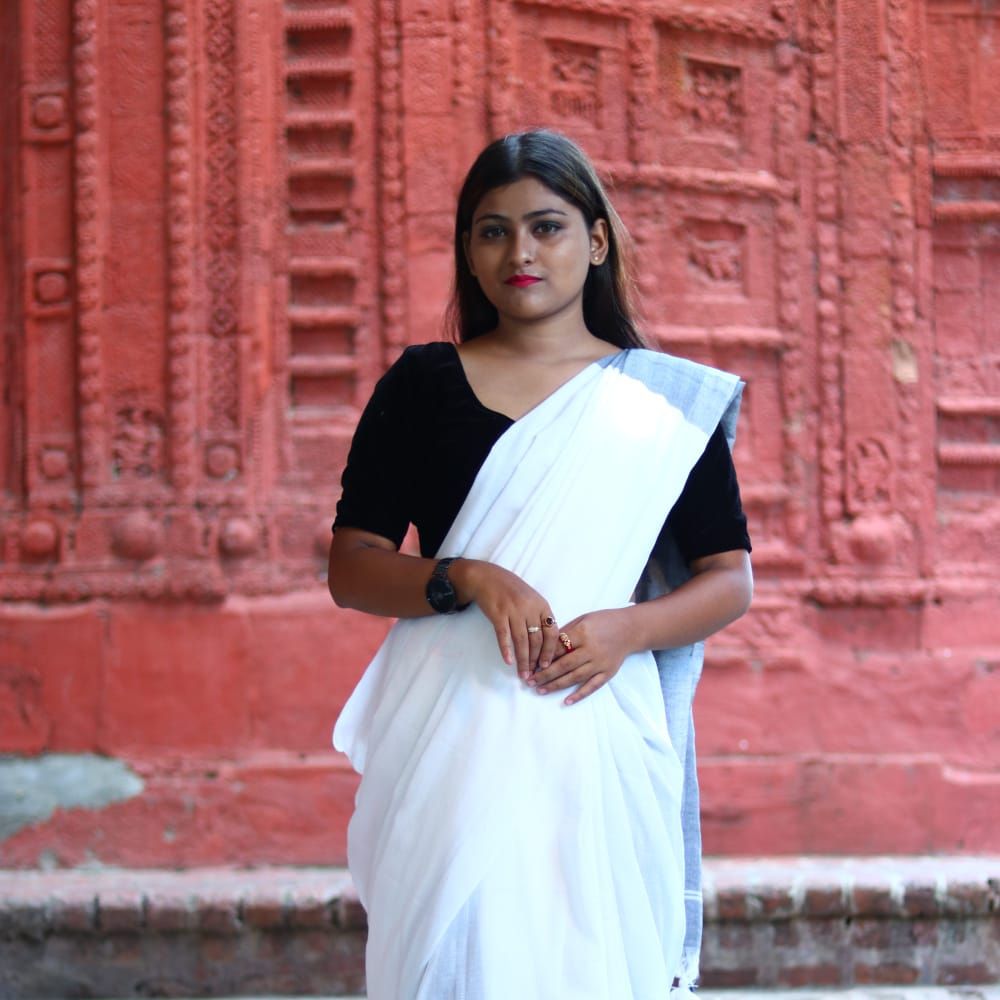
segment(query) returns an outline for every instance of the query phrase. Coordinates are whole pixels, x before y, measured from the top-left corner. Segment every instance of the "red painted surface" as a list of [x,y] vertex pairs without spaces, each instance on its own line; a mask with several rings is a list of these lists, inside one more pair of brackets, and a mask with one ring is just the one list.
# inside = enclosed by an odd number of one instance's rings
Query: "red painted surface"
[[575,135],[601,163],[637,244],[647,330],[663,347],[740,372],[749,383],[737,457],[755,544],[757,599],[749,616],[712,642],[698,705],[708,851],[726,853],[995,851],[1000,845],[1000,235],[999,10],[984,0],[716,0],[711,4],[587,2],[247,0],[19,0],[0,9],[0,173],[4,355],[0,381],[0,751],[21,754],[94,751],[125,758],[147,782],[142,795],[97,811],[64,810],[0,843],[2,863],[338,862],[354,781],[328,746],[331,723],[385,625],[332,607],[322,581],[329,524],[352,425],[378,374],[406,343],[437,337],[449,279],[451,213],[456,186],[473,155],[496,132],[546,123]]

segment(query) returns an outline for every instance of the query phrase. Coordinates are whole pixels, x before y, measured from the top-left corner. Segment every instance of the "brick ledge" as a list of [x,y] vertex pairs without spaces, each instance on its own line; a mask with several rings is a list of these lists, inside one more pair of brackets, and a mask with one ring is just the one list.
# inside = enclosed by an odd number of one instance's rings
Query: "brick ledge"
[[[363,930],[366,921],[347,871],[338,868],[261,867],[252,869],[202,868],[178,871],[133,869],[0,870],[0,932],[25,925],[25,918],[38,932],[46,929],[75,931],[202,930],[218,933],[237,932],[242,924],[258,928],[334,926],[344,930]],[[1000,856],[705,859],[705,917],[707,922],[768,922],[800,918],[874,917],[878,918],[981,917],[1000,916]]]
[[[343,869],[270,867],[257,869],[0,871],[0,990],[23,998],[62,995],[121,996],[356,995],[363,986],[365,914]],[[702,964],[704,999],[723,987],[727,998],[769,996],[767,988],[842,987],[834,996],[868,997],[875,986],[940,987],[1000,983],[1000,857],[936,857],[709,859],[706,864],[705,935]]]

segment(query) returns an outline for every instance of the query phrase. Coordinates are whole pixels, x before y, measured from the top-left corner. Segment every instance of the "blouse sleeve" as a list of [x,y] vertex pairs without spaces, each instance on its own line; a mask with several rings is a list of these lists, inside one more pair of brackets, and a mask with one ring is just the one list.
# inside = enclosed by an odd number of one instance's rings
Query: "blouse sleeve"
[[695,559],[725,551],[739,549],[752,550],[731,453],[723,431],[720,425],[711,436],[704,451],[692,470],[678,500],[668,516],[663,532],[672,534],[685,561],[690,564]]
[[337,505],[333,529],[350,527],[361,529],[385,537],[399,547],[408,529],[411,517],[412,452],[410,433],[414,384],[412,362],[407,349],[378,382],[357,426],[342,477],[342,495]]

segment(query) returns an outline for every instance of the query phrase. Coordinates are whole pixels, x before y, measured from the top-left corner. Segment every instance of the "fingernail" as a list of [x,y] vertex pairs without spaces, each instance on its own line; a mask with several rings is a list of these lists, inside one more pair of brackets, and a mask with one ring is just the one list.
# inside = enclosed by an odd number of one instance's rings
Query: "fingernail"
[[530,687],[534,687],[537,683],[536,679],[532,678],[529,677],[526,681],[527,685]]
[[568,706],[574,704],[575,700],[575,699],[571,698],[567,698],[566,700],[565,698],[564,704]]
[[539,670],[543,670],[547,668],[550,664],[549,665],[549,661],[540,661],[539,668]]
[[542,695],[547,693],[547,689],[543,687],[541,687],[536,689],[536,693]]
[[519,674],[521,681],[525,681],[528,679],[529,675],[527,672],[523,671]]

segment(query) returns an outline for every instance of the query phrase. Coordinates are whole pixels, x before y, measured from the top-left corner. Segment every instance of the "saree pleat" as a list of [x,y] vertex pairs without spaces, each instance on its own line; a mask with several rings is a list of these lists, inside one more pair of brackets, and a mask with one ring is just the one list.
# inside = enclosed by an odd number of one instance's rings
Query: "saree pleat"
[[[370,1000],[536,1000],[649,1000],[665,998],[683,970],[685,853],[681,821],[684,771],[668,732],[656,662],[649,652],[629,657],[609,684],[577,705],[566,707],[559,696],[538,697],[501,659],[492,625],[475,606],[459,615],[397,622],[338,719],[334,740],[363,775],[349,829],[349,866],[369,917],[368,994]],[[515,424],[495,443],[441,549],[441,554],[488,560],[514,571],[547,597],[558,620],[628,603],[665,517],[709,435],[657,391],[621,371],[627,352],[586,369]]]

